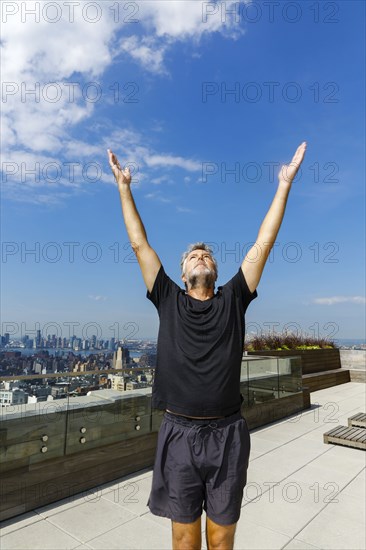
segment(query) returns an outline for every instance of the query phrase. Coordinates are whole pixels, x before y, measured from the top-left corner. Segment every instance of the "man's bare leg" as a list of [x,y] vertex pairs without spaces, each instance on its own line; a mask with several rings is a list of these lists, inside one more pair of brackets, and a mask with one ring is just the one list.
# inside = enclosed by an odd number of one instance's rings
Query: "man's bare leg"
[[201,515],[195,522],[191,523],[179,523],[172,520],[172,524],[173,550],[201,550]]
[[206,516],[206,541],[208,550],[232,550],[234,545],[234,539],[236,528],[236,523],[229,525],[220,525],[214,522]]

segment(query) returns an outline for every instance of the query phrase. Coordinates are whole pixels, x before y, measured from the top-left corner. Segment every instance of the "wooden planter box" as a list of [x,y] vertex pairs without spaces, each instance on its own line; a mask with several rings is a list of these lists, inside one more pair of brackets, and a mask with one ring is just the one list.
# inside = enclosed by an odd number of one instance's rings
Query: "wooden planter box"
[[302,374],[304,375],[327,371],[341,368],[340,351],[339,349],[319,349],[299,350],[293,349],[295,350],[272,350],[248,351],[246,355],[253,355],[278,357],[299,356],[301,357],[302,365]]

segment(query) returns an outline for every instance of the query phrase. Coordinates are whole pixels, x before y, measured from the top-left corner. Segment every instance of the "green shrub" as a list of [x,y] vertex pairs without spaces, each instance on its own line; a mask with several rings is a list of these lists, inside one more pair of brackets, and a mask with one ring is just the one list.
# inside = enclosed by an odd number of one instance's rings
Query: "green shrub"
[[245,346],[245,350],[250,351],[291,350],[300,349],[298,350],[315,349],[328,349],[337,348],[336,344],[331,340],[324,338],[315,338],[307,336],[297,335],[285,332],[286,333],[268,333],[252,337]]
[[303,345],[299,346],[295,346],[297,347],[294,349],[299,349],[303,350],[310,349],[320,349],[322,348],[318,345]]

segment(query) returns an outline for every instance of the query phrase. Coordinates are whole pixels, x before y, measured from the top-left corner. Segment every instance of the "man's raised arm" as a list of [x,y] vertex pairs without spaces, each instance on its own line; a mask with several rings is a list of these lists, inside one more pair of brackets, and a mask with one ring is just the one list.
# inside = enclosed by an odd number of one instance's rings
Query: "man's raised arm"
[[249,251],[243,261],[241,267],[250,291],[253,292],[257,287],[270,252],[275,242],[283,219],[287,201],[293,180],[297,173],[303,160],[306,149],[306,142],[303,142],[297,149],[290,164],[282,166],[279,175],[279,182],[277,191],[270,207],[262,223],[255,243]]
[[147,289],[151,292],[157,275],[159,271],[161,264],[160,260],[153,248],[149,245],[145,229],[135,204],[130,187],[131,181],[131,175],[128,167],[123,171],[118,160],[112,151],[108,149],[109,163],[118,185],[124,219],[129,239],[140,266]]

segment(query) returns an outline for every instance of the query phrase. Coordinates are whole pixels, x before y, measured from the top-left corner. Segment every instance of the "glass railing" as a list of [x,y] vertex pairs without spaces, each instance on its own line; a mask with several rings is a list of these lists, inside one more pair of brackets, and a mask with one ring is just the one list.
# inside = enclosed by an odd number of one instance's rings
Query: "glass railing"
[[[0,378],[0,391],[2,426],[0,448],[0,462],[20,466],[28,456],[32,462],[70,454],[98,446],[106,445],[158,430],[163,412],[151,409],[151,396],[154,368],[127,368],[119,370],[114,369],[79,373],[62,373],[6,377]],[[242,361],[240,386],[243,397],[243,409],[283,398],[302,391],[301,372],[301,357],[276,357],[244,356]]]
[[[151,410],[151,389],[146,382],[137,384],[144,386],[137,389],[125,389],[127,383],[122,376],[138,370],[136,369],[113,370],[78,373],[64,373],[7,377],[0,378],[0,395],[3,401],[8,397],[13,399],[12,403],[1,403],[2,437],[0,444],[0,458],[2,469],[8,465],[13,468],[20,466],[24,463],[36,462],[106,445],[134,437],[152,431]],[[112,389],[107,375],[113,375],[115,386],[120,389]],[[138,368],[139,373],[145,370],[152,370]]]
[[279,399],[283,398],[302,391],[302,380],[301,357],[297,356],[284,358],[280,357],[244,356],[242,361],[241,374],[241,390],[244,400],[243,404],[244,408],[254,406],[257,404]]

